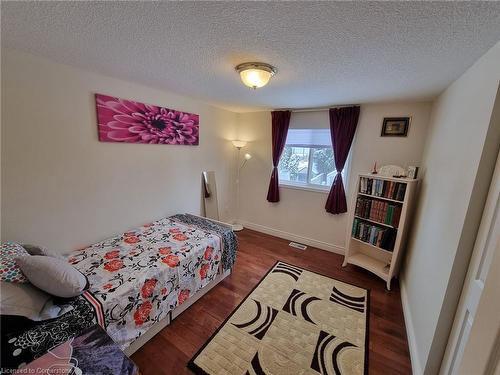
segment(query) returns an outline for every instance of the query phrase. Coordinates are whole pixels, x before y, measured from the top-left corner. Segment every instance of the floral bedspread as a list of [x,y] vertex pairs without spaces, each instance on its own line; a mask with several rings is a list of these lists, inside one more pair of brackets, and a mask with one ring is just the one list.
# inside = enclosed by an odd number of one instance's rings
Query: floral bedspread
[[170,218],[165,218],[77,251],[71,253],[68,261],[88,277],[90,284],[90,292],[102,304],[108,333],[114,340],[123,349],[145,332],[155,323],[166,317],[171,310],[180,305],[193,294],[205,286],[217,276],[222,255],[223,239],[216,233],[185,224]]
[[205,219],[205,218],[189,214],[176,214],[170,218],[188,225],[193,225],[201,229],[218,234],[222,239],[223,243],[223,247],[221,259],[223,268],[225,270],[232,269],[235,263],[238,245],[238,240],[235,233],[229,225],[222,225],[214,221]]

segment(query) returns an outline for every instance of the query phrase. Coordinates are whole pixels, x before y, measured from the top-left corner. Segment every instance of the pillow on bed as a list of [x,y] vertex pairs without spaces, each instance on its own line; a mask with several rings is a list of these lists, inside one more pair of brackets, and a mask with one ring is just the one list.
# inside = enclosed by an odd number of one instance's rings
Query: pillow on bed
[[38,317],[44,306],[51,298],[51,296],[36,288],[30,284],[16,284],[5,282],[1,282],[1,315],[17,315],[24,316],[30,319],[34,320]]
[[44,291],[55,296],[66,298],[74,297],[79,295],[87,288],[87,278],[80,272],[65,261],[57,258],[37,255],[33,256],[16,258],[16,261],[24,274],[32,284]]
[[67,306],[60,307],[53,304],[52,298],[53,297],[28,283],[23,284],[19,283],[0,282],[1,293],[0,314],[5,315],[10,315],[23,316],[34,321],[38,321],[55,318],[70,310]]
[[13,242],[1,243],[0,256],[0,277],[1,281],[11,282],[18,283],[27,283],[28,281],[15,261],[16,258],[21,257],[29,256],[29,253],[20,245]]
[[52,257],[61,259],[65,259],[64,256],[43,246],[27,244],[22,244],[21,246],[31,255],[49,256]]

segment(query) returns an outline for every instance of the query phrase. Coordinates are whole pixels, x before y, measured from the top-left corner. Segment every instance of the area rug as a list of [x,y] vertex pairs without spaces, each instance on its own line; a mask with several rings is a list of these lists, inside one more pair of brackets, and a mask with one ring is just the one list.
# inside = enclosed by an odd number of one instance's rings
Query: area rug
[[369,291],[280,261],[275,265],[190,361],[188,367],[198,374],[220,375],[225,374],[276,375],[287,374],[360,374],[367,373],[367,352]]

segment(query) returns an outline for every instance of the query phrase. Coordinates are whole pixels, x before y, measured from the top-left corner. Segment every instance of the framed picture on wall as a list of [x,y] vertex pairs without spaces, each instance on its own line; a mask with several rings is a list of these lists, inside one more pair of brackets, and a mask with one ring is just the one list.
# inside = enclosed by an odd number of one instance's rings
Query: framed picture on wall
[[406,137],[408,133],[411,117],[386,117],[383,121],[381,136]]
[[125,143],[148,144],[179,145],[194,146],[199,145],[199,115],[150,104],[128,100],[96,93],[95,97],[97,110],[98,134],[99,142],[112,142]]
[[408,178],[412,179],[416,179],[418,175],[418,172],[419,168],[415,166],[408,166],[408,168],[407,172]]

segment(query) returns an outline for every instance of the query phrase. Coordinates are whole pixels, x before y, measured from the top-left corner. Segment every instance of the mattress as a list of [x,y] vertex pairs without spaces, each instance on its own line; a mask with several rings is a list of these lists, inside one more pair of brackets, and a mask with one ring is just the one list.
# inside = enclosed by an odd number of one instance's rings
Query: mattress
[[75,267],[88,277],[90,285],[89,291],[102,307],[107,333],[123,350],[153,325],[166,317],[168,313],[184,302],[192,295],[212,281],[217,276],[221,262],[223,245],[221,236],[217,232],[205,230],[193,225],[186,224],[172,218],[165,218],[124,233],[70,254],[68,261]]

